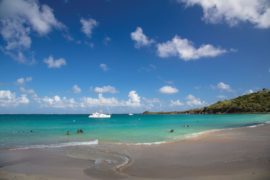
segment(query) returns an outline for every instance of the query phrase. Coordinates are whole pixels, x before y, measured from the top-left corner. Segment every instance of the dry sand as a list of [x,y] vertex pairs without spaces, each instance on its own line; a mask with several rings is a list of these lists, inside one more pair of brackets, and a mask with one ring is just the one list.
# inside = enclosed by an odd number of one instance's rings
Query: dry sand
[[60,148],[14,150],[0,149],[0,180],[7,179],[25,179],[29,180],[36,179],[142,179],[183,179],[190,180],[194,179],[207,180],[217,179],[222,180],[233,179],[246,180],[250,179],[259,180],[270,180],[270,124],[252,128],[240,128],[209,133],[172,143],[156,145],[132,145],[102,144],[95,146],[83,146]]

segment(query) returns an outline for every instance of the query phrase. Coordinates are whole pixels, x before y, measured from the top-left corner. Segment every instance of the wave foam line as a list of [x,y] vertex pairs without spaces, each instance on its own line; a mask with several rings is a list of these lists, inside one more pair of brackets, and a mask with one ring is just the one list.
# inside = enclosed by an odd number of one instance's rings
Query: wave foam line
[[223,131],[231,130],[239,128],[254,128],[266,125],[266,124],[270,124],[270,121],[266,121],[266,122],[259,123],[254,125],[246,126],[231,128],[229,128],[215,129],[203,131],[199,132],[186,135],[185,138],[195,138],[205,134],[216,132]]
[[248,128],[254,128],[266,125],[264,124],[258,124],[254,125],[248,126]]
[[11,149],[9,150],[19,150],[36,149],[53,148],[69,147],[74,146],[85,146],[96,145],[98,144],[98,140],[94,140],[92,141],[76,142],[61,143],[57,144],[41,145],[32,145],[24,147],[22,147]]
[[157,142],[148,142],[134,143],[123,143],[125,142],[121,143],[116,143],[114,144],[125,145],[157,145],[162,144],[169,143],[169,141],[159,141]]
[[188,134],[183,137],[187,139],[191,138],[195,138],[201,136],[205,134],[216,132],[222,131],[225,130],[230,130],[233,128],[228,128],[224,129],[217,129],[207,130],[195,133]]
[[135,145],[157,145],[170,143],[180,141],[178,140],[189,139],[195,138],[206,134],[217,132],[231,130],[238,128],[254,128],[262,126],[269,124],[270,124],[270,121],[266,121],[266,122],[259,123],[255,125],[245,126],[242,127],[228,128],[214,129],[202,131],[185,135],[179,138],[175,139],[175,141],[164,141],[152,142],[134,143],[116,143],[114,144]]
[[248,126],[249,128],[253,128],[263,126],[269,124],[270,124],[270,121],[266,121],[266,122],[254,124],[255,125]]
[[170,141],[161,141],[157,142],[150,142],[146,143],[148,142],[142,143],[135,143],[132,145],[156,145],[168,143]]

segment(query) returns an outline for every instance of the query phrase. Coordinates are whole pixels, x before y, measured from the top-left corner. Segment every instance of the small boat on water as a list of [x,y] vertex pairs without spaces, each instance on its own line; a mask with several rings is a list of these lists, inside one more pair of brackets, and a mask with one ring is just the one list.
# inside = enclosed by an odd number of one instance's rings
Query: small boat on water
[[132,116],[135,114],[130,113],[127,115]]
[[91,118],[111,118],[111,115],[109,114],[107,114],[95,112],[95,113],[90,114],[88,117]]

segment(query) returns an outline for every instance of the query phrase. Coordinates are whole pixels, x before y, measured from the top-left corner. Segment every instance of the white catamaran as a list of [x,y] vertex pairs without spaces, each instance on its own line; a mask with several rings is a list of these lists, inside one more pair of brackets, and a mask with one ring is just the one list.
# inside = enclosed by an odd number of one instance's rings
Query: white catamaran
[[109,114],[107,114],[96,112],[91,114],[87,117],[92,118],[111,118],[111,115]]

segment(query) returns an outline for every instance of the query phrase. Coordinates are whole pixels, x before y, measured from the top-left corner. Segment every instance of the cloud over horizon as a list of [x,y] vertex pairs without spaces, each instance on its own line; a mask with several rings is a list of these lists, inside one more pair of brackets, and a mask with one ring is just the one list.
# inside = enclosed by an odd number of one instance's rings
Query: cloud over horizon
[[206,104],[207,103],[203,101],[199,98],[198,98],[191,94],[190,94],[185,98],[187,99],[186,104],[189,106],[201,106]]
[[77,94],[81,93],[82,90],[81,89],[78,85],[74,84],[76,85],[73,85],[72,89],[73,93]]
[[116,88],[112,86],[108,85],[108,86],[99,87],[95,87],[94,91],[99,94],[109,93],[114,94],[118,92]]
[[182,106],[185,104],[179,100],[171,100],[170,102],[170,106]]
[[32,81],[32,77],[20,77],[22,78],[18,78],[16,81],[17,84],[19,85],[23,85],[28,82],[31,82]]
[[27,95],[23,94],[21,96],[17,97],[15,92],[13,92],[9,90],[0,90],[0,107],[10,107],[10,106],[12,107],[20,105],[24,105],[29,104],[30,100],[28,99]]

